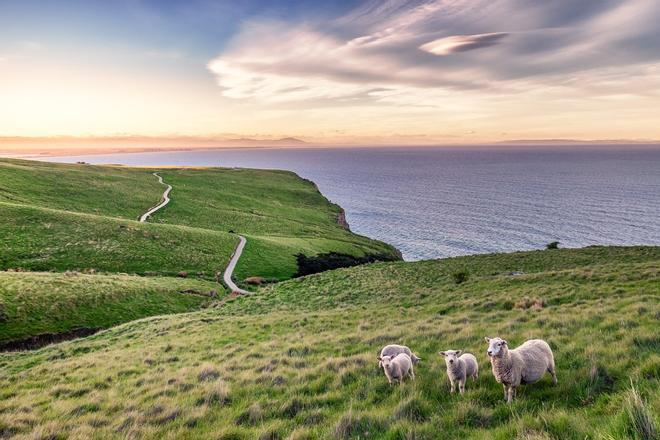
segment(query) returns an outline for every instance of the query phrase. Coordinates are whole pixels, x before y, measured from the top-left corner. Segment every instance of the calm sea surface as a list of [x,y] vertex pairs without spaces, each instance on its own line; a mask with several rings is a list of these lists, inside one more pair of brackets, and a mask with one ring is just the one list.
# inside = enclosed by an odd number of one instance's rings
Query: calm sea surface
[[566,248],[600,244],[660,244],[660,148],[634,146],[526,147],[491,147],[460,148],[253,149],[119,154],[50,158],[60,162],[119,163],[129,165],[184,165],[288,169],[316,182],[325,196],[345,208],[348,222],[354,232],[388,242],[400,249],[407,260],[425,259],[459,255],[544,248],[546,243],[557,240]]

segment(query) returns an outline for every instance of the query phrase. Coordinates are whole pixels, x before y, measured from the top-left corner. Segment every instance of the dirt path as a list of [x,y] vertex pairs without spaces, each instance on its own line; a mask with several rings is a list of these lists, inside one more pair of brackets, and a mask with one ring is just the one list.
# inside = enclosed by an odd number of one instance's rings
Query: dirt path
[[[240,241],[237,246],[224,273],[223,278],[230,291],[241,294],[250,294],[250,292],[240,288],[233,282],[232,278],[233,272],[242,253],[246,243],[245,237],[238,235]],[[166,190],[164,192],[160,203],[154,207],[150,209],[139,218],[139,222],[145,222],[150,216],[161,208],[167,205],[170,201],[169,194],[172,189],[172,186],[164,183],[162,177],[156,173],[152,174],[157,177],[160,183],[167,186]]]
[[172,189],[172,186],[164,183],[162,177],[156,173],[152,174],[157,177],[160,183],[167,186],[166,190],[164,192],[160,203],[154,207],[150,209],[139,218],[139,222],[145,222],[148,218],[150,216],[155,212],[161,208],[167,205],[170,201],[169,194]]
[[232,278],[233,272],[246,244],[246,240],[244,236],[238,235],[240,241],[236,248],[226,269],[225,270],[223,278],[230,291],[242,294],[250,294],[251,292],[244,290],[240,288],[233,282]]

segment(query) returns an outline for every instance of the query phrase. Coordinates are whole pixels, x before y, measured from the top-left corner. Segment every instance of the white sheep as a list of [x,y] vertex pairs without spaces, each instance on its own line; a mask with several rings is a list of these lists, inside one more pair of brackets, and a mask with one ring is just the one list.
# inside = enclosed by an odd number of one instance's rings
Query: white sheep
[[[414,354],[412,352],[409,347],[395,344],[391,344],[384,347],[383,348],[380,353],[380,357],[389,356],[395,356],[401,353],[405,353],[412,359],[413,364],[417,364],[421,359]],[[382,368],[382,362],[379,362],[379,368]]]
[[447,373],[451,386],[451,393],[455,393],[455,385],[458,384],[460,394],[464,394],[465,390],[465,385],[467,378],[471,377],[476,381],[478,377],[478,365],[476,357],[469,353],[463,353],[462,350],[446,350],[438,353],[445,358]]
[[405,353],[400,353],[394,356],[379,356],[378,359],[381,364],[390,385],[395,381],[402,383],[405,377],[410,376],[414,381],[415,377],[413,367],[413,363],[409,355]]
[[491,363],[493,373],[498,383],[503,384],[505,400],[511,404],[517,388],[520,384],[529,384],[534,383],[541,379],[547,371],[552,375],[553,385],[557,383],[554,358],[551,348],[545,341],[539,339],[529,340],[514,349],[508,350],[507,341],[498,337],[494,338],[485,337],[489,345],[487,352]]

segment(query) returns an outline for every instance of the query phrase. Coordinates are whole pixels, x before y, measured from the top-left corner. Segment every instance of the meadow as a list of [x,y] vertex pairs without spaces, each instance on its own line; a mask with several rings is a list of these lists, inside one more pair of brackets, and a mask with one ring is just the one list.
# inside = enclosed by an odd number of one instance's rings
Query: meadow
[[148,316],[186,312],[196,310],[222,298],[226,291],[218,283],[200,280],[162,277],[143,277],[113,274],[102,275],[73,272],[62,273],[38,272],[0,272],[0,346],[6,342],[20,340],[39,335],[64,333],[79,329],[100,329]]
[[386,244],[351,233],[337,222],[341,208],[325,199],[314,184],[288,172],[278,171],[211,168],[159,170],[165,181],[173,186],[171,203],[151,217],[147,224],[137,223],[137,218],[160,200],[164,188],[152,174],[155,169],[77,164],[57,164],[0,158],[0,241],[3,251],[0,257],[0,269],[54,270],[59,271],[78,269],[141,274],[154,273],[170,276],[179,272],[200,273],[202,278],[211,279],[224,268],[238,241],[231,231],[249,236],[244,256],[237,267],[236,276],[239,282],[252,275],[281,280],[291,278],[296,272],[296,254],[314,255],[333,251],[359,256],[370,254],[387,255],[391,260],[400,258],[395,249]]
[[[46,347],[37,351],[0,354],[0,432],[18,438],[193,438],[248,439],[361,438],[592,439],[657,438],[660,403],[660,341],[657,330],[660,319],[660,247],[593,247],[473,256],[413,263],[378,263],[326,272],[271,285],[250,296],[230,298],[200,312],[147,318],[127,323],[82,339]],[[494,381],[486,360],[484,336],[503,336],[513,347],[529,338],[546,338],[555,353],[559,383],[554,387],[548,376],[536,384],[522,387],[512,405],[504,404],[501,386]],[[417,379],[390,388],[375,359],[380,348],[391,341],[408,345],[423,359],[416,369]],[[468,382],[465,396],[450,395],[442,358],[436,352],[445,349],[463,349],[476,354],[482,372],[477,382]]]
[[154,169],[80,164],[57,164],[0,158],[0,270],[12,272],[0,272],[0,347],[11,348],[33,341],[38,345],[60,337],[106,328],[143,317],[196,310],[223,299],[226,288],[220,282],[225,267],[238,242],[235,232],[245,234],[249,241],[235,274],[238,282],[255,275],[276,280],[291,278],[297,271],[296,254],[303,253],[311,256],[325,252],[342,252],[350,255],[387,254],[389,259],[398,259],[396,251],[386,244],[353,234],[337,223],[341,209],[324,198],[313,184],[289,172],[223,169],[166,169],[160,173],[174,188],[171,203],[144,223],[137,222],[139,216],[159,201],[164,189],[153,174]]

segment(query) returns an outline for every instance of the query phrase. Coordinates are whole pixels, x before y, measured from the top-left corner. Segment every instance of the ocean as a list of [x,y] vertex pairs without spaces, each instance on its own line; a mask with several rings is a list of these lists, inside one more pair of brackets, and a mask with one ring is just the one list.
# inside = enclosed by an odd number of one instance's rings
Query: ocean
[[549,242],[560,241],[560,247],[581,247],[591,245],[660,245],[660,147],[632,145],[600,146],[553,146],[389,147],[268,149],[248,148],[215,150],[113,154],[46,158],[58,162],[83,161],[96,164],[221,166],[290,170],[315,182],[326,197],[344,207],[352,232],[385,241],[397,247],[407,261],[472,254],[541,249]]

